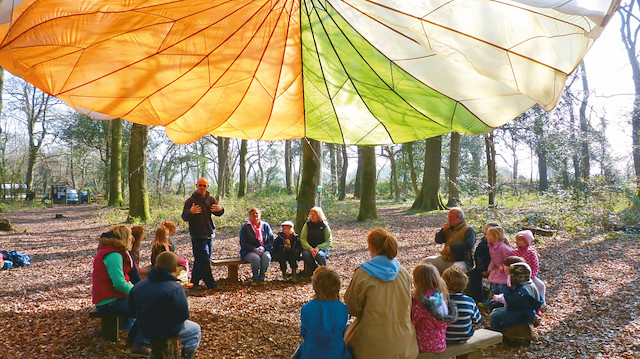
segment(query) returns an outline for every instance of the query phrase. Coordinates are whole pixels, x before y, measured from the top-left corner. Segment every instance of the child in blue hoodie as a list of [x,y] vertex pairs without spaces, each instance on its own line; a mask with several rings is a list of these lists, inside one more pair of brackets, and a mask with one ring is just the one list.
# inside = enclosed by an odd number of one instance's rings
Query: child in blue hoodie
[[344,342],[344,333],[347,327],[348,309],[346,305],[341,302],[339,297],[340,279],[337,273],[325,266],[319,266],[314,272],[312,279],[312,285],[315,292],[315,298],[301,308],[301,334],[304,341],[294,354],[292,358],[352,358]]

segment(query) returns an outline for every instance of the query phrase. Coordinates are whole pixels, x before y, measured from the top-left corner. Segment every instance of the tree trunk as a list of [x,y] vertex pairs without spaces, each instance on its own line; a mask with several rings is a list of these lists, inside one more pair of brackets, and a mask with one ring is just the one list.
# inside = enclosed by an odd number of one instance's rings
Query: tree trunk
[[122,178],[122,133],[123,119],[118,118],[111,121],[111,133],[110,140],[111,144],[110,149],[110,166],[109,189],[109,197],[108,206],[117,207],[123,206],[124,202],[121,189]]
[[635,95],[631,120],[632,126],[632,149],[636,188],[636,197],[640,197],[640,62],[638,59],[636,46],[638,38],[638,30],[640,26],[631,27],[631,21],[637,21],[638,17],[636,14],[633,14],[634,6],[639,5],[637,0],[633,0],[621,7],[618,13],[620,14],[622,25],[620,29],[622,40],[626,50],[630,62],[635,91]]
[[341,145],[340,152],[341,156],[340,175],[338,187],[338,200],[344,200],[346,196],[346,181],[348,166],[348,157],[347,152],[346,145]]
[[495,206],[496,182],[496,155],[494,137],[493,131],[485,135],[485,141],[487,169],[489,190],[488,195],[488,204],[491,208]]
[[448,188],[449,196],[448,200],[447,207],[458,207],[461,203],[459,196],[459,190],[458,179],[459,169],[460,147],[460,143],[461,135],[456,132],[451,132],[450,149],[449,167],[448,184]]
[[285,140],[285,175],[286,189],[288,194],[293,194],[292,171],[292,157],[291,140]]
[[536,135],[537,139],[536,150],[536,155],[538,158],[539,182],[539,190],[542,192],[548,190],[548,186],[547,165],[546,157],[547,153],[545,145],[543,142],[544,134],[542,119],[538,114],[534,122],[534,131]]
[[387,152],[387,156],[390,162],[390,167],[391,171],[390,182],[391,180],[390,186],[391,194],[394,198],[396,202],[400,202],[400,190],[398,182],[397,163],[396,165],[395,155],[393,149],[389,146],[384,146],[383,149]]
[[441,136],[436,136],[425,140],[425,147],[424,166],[422,186],[411,208],[414,211],[428,211],[441,209],[445,208],[439,198],[440,177],[441,159]]
[[245,196],[247,189],[247,172],[246,165],[247,149],[248,145],[247,140],[242,139],[241,143],[239,155],[239,182],[237,198],[241,198]]
[[362,177],[362,147],[358,146],[358,166],[357,168],[355,181],[354,188],[354,198],[358,198],[357,199],[361,198],[362,188],[362,183],[361,185]]
[[413,142],[403,143],[403,148],[406,150],[407,162],[409,168],[411,180],[412,187],[416,196],[419,192],[417,174],[415,170],[413,150]]
[[299,234],[308,217],[309,211],[315,204],[317,193],[317,188],[321,174],[321,163],[319,155],[321,152],[321,143],[315,140],[304,138],[302,140],[302,159],[301,182],[296,200],[297,204],[295,231]]
[[144,125],[140,125],[134,123],[131,128],[131,141],[129,155],[129,187],[130,205],[128,222],[131,223],[137,221],[146,222],[150,220],[149,203],[147,191],[147,177],[146,166],[148,137],[149,127]]
[[585,188],[590,175],[589,137],[589,119],[587,118],[586,111],[588,105],[589,89],[584,60],[580,64],[583,88],[583,97],[580,108],[580,129],[581,133],[580,140],[580,175],[582,186],[580,187]]
[[225,183],[225,173],[227,168],[227,164],[228,152],[226,144],[228,144],[226,138],[218,136],[218,176],[216,196],[218,198],[223,198],[226,191],[224,187]]
[[[0,158],[0,183],[6,183],[5,177],[6,173],[6,168],[5,155],[6,145],[3,141],[3,137],[2,122],[3,117],[0,117],[0,153],[1,151]],[[0,66],[0,115],[2,112],[2,102],[3,96],[2,96],[4,85],[4,69]],[[4,186],[2,186],[2,199],[6,198],[6,190]]]
[[359,151],[362,158],[362,175],[361,186],[362,190],[361,194],[359,213],[357,219],[359,221],[365,221],[369,219],[377,219],[378,215],[376,205],[376,189],[377,185],[376,176],[376,165],[375,146],[362,146]]
[[335,195],[337,191],[337,176],[336,155],[335,144],[327,144],[329,155],[330,161],[329,159],[330,167],[330,182],[327,189],[332,195]]

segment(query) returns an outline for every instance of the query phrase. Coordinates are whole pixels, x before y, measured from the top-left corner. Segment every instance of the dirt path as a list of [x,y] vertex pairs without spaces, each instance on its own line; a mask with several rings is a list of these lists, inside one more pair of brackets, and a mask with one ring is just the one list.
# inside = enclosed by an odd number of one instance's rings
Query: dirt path
[[[1,214],[12,222],[18,232],[0,232],[0,249],[22,251],[31,257],[33,265],[0,272],[0,329],[1,358],[124,358],[125,343],[110,344],[97,337],[98,321],[89,319],[87,314],[91,307],[90,290],[91,265],[99,234],[109,229],[109,225],[93,220],[101,209],[95,205],[77,206],[58,206],[49,209]],[[616,241],[594,238],[567,242],[560,236],[536,246],[541,256],[541,278],[547,282],[549,307],[536,331],[538,340],[525,348],[511,348],[501,345],[485,352],[486,358],[640,358],[640,307],[639,303],[640,245],[636,237],[621,237]],[[198,358],[285,358],[290,356],[301,341],[299,334],[299,309],[313,296],[309,281],[294,285],[280,282],[281,276],[277,265],[272,265],[268,274],[269,285],[258,288],[223,282],[221,291],[189,296],[192,319],[202,325],[203,337]],[[438,248],[433,242],[433,234],[446,218],[444,214],[414,216],[396,208],[380,208],[381,223],[397,236],[400,246],[399,260],[409,271],[427,255],[436,253]],[[365,235],[374,225],[363,225],[352,220],[330,219],[334,240],[328,263],[342,275],[344,290],[354,269],[367,258]],[[216,238],[213,258],[237,256],[237,238]],[[178,253],[192,260],[188,235],[182,226],[176,238]],[[149,258],[150,236],[143,246],[142,258]],[[239,275],[245,279],[250,276],[248,266],[242,266]],[[216,278],[227,277],[223,268],[214,268]],[[56,213],[62,214],[65,218],[55,219]]]

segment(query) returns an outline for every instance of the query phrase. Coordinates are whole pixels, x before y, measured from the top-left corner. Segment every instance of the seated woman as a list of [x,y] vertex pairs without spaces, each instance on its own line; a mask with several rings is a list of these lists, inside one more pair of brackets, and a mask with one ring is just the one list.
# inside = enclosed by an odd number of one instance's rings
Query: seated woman
[[[122,224],[114,227],[111,231],[102,234],[97,252],[93,262],[92,285],[92,300],[98,312],[115,314],[120,316],[127,321],[129,317],[128,294],[133,287],[128,274],[134,265],[133,261],[128,251],[131,245],[132,237],[130,229]],[[135,322],[129,331],[128,343],[133,345],[132,352],[137,354],[149,355],[149,350],[145,345],[149,341],[138,331],[138,326]]]
[[412,298],[411,288],[412,280],[406,269],[395,259],[398,247],[396,240],[388,231],[379,227],[368,234],[367,239],[371,259],[360,265],[355,271],[344,296],[345,302],[349,309],[349,314],[357,318],[350,326],[345,335],[345,341],[354,358],[417,358],[419,350],[414,326],[411,320],[411,312]]
[[302,254],[304,261],[306,274],[309,275],[314,272],[318,265],[326,265],[326,260],[332,240],[332,236],[331,231],[327,222],[326,217],[320,207],[312,207],[309,213],[308,220],[304,225],[300,234],[300,241],[302,248]]
[[252,285],[264,283],[266,272],[271,261],[271,253],[274,241],[274,236],[271,227],[267,222],[261,221],[261,211],[257,208],[252,208],[249,212],[250,219],[241,228],[239,233],[240,243],[240,257],[246,261],[250,262],[252,271]]

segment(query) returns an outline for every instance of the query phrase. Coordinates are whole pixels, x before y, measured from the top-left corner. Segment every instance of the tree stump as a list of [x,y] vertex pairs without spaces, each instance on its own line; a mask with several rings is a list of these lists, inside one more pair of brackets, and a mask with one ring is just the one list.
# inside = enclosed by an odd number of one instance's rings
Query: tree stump
[[15,231],[15,230],[12,226],[9,220],[7,219],[2,218],[1,220],[0,218],[0,231]]
[[152,357],[155,359],[179,359],[178,350],[177,337],[159,337],[157,338],[153,338],[150,340],[150,344],[152,352]]

